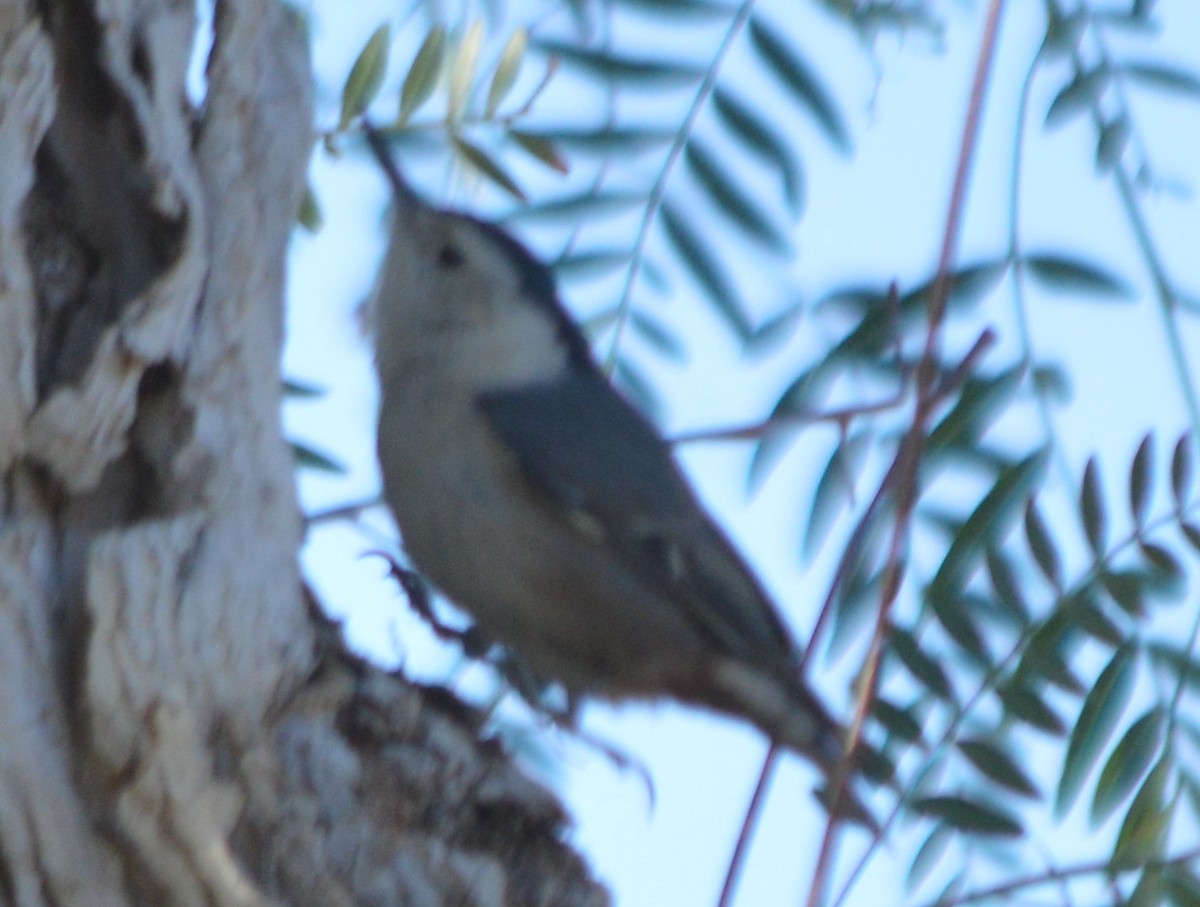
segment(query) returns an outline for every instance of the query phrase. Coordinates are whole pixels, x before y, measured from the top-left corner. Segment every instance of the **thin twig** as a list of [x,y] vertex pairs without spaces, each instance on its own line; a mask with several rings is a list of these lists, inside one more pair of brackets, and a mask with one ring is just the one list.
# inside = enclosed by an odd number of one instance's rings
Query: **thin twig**
[[890,612],[902,585],[904,573],[903,554],[908,542],[908,531],[916,501],[917,476],[927,423],[937,403],[935,392],[942,324],[953,280],[952,273],[969,176],[1004,0],[992,0],[983,31],[950,201],[937,274],[932,289],[925,349],[917,371],[917,397],[912,423],[901,442],[894,461],[895,490],[897,507],[874,632],[860,681],[847,747],[847,754],[833,780],[830,811],[809,890],[808,907],[818,907],[823,902],[833,861],[839,806],[846,792],[846,784],[867,715],[875,696],[884,640],[890,625]]

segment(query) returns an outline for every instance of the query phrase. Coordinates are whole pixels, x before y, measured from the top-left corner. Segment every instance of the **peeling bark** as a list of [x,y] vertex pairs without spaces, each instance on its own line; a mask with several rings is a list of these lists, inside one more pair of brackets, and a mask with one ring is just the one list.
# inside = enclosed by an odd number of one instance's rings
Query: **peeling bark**
[[219,3],[203,111],[188,104],[184,81],[196,19],[192,4],[159,0],[16,0],[0,5],[0,439],[0,903],[15,905],[594,905],[608,897],[562,840],[567,820],[553,796],[523,776],[499,748],[480,741],[478,718],[443,692],[421,689],[350,657],[307,600],[296,563],[302,530],[279,413],[285,254],[310,155],[311,77],[302,32],[285,6],[263,0]]

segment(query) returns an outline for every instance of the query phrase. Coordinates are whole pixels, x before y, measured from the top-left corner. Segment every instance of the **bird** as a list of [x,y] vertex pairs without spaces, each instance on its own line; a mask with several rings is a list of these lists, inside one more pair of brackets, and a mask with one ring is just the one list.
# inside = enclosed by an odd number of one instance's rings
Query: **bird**
[[831,778],[847,747],[845,732],[800,675],[798,647],[760,581],[698,499],[657,429],[613,387],[561,302],[552,273],[527,247],[491,221],[424,202],[398,172],[380,132],[368,126],[367,141],[388,178],[394,195],[391,231],[371,306],[380,394],[377,446],[384,494],[412,565],[486,634],[512,651],[540,677],[559,683],[573,703],[589,698],[613,701],[672,699],[749,722],[774,743],[811,760]]

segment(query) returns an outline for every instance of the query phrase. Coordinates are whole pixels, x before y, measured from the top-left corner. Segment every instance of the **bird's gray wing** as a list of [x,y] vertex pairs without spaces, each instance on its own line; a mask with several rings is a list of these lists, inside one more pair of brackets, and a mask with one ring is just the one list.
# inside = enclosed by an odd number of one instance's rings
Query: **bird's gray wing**
[[794,649],[787,632],[752,572],[698,503],[671,456],[669,448],[649,423],[594,370],[579,370],[552,382],[483,395],[478,402],[497,438],[513,453],[525,478],[562,513],[565,523],[609,548],[624,567],[677,603],[703,631],[742,657],[788,659]]

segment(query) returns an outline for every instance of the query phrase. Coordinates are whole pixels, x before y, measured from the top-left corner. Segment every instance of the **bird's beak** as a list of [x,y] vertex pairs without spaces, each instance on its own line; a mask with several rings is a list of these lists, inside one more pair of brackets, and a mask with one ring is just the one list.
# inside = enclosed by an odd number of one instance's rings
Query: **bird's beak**
[[387,177],[392,187],[398,212],[402,215],[410,215],[415,211],[428,207],[412,188],[400,172],[391,155],[384,135],[370,123],[364,122],[363,126],[368,145]]

